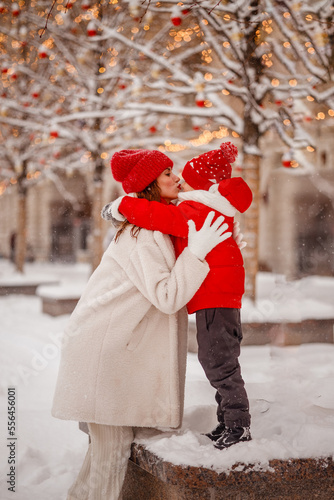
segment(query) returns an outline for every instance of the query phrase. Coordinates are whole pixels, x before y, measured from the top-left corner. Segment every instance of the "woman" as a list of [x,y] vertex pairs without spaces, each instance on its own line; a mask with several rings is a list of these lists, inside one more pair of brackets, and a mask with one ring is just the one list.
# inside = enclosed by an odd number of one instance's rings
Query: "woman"
[[[182,419],[187,345],[187,313],[184,306],[194,294],[210,271],[204,258],[212,248],[230,236],[221,217],[213,223],[211,214],[198,232],[191,223],[189,229],[188,246],[176,261],[173,247],[168,235],[137,228],[125,222],[106,251],[99,266],[91,277],[66,329],[59,373],[52,412],[55,417],[88,423],[91,441],[84,463],[77,479],[68,494],[68,500],[118,500],[121,491],[132,441],[134,427],[179,428]],[[160,151],[126,150],[114,154],[111,163],[114,178],[121,182],[125,192],[137,192],[138,196],[167,203],[176,198],[180,188],[179,178],[172,173],[172,161]]]

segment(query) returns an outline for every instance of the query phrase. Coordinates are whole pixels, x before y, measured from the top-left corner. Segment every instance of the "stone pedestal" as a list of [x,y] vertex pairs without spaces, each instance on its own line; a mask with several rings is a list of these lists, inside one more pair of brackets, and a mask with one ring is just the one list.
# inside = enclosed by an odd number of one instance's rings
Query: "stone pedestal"
[[42,300],[42,312],[49,315],[54,316],[58,316],[72,313],[80,298],[81,294],[81,288],[74,287],[73,289],[67,286],[59,286],[53,287],[47,286],[39,287],[36,293]]
[[[13,294],[34,295],[36,294],[37,289],[41,284],[41,282],[35,282],[31,281],[26,283],[24,282],[16,282],[18,283],[12,282],[0,282],[0,296],[5,296]],[[43,285],[56,285],[59,281],[51,281],[49,282],[42,282]]]
[[54,298],[42,297],[42,312],[49,315],[54,316],[58,316],[72,313],[79,299],[79,298],[74,299],[72,298],[63,298],[65,299],[58,298]]
[[244,336],[242,345],[259,345],[271,343],[271,344],[281,346],[298,345],[306,343],[334,343],[334,319],[310,319],[294,323],[248,323],[242,325]]
[[209,469],[185,466],[177,466],[161,460],[142,446],[134,443],[123,490],[123,500],[314,500],[332,500],[334,496],[334,466],[331,458],[313,459],[296,459],[287,461],[275,460],[270,461],[270,471],[258,471],[255,467],[236,464],[233,470],[228,473],[218,473]]

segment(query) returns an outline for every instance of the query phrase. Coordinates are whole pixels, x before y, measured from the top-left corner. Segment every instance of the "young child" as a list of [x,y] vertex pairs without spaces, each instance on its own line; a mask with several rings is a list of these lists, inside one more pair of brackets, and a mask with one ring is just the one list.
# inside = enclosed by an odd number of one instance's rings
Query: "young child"
[[[219,449],[224,449],[241,441],[251,440],[249,403],[238,359],[242,337],[240,317],[241,299],[244,292],[244,280],[245,276],[242,256],[237,243],[232,237],[214,248],[206,258],[210,268],[209,273],[197,292],[187,305],[189,314],[196,312],[198,351],[198,357],[208,379],[216,392],[218,426],[206,435],[215,442],[214,446]],[[129,196],[122,197],[113,202],[109,210],[114,218],[122,220],[121,213],[129,221],[137,226],[162,232],[172,237],[177,258],[187,244],[188,222],[191,218],[197,228],[201,226],[209,212],[215,210],[215,218],[223,214],[231,232],[233,229],[234,217],[237,211],[243,213],[248,209],[252,201],[252,192],[242,178],[231,178],[231,163],[235,161],[238,151],[231,142],[221,144],[220,149],[202,154],[186,163],[182,175],[185,182],[178,198],[180,203],[176,206],[154,202]]]

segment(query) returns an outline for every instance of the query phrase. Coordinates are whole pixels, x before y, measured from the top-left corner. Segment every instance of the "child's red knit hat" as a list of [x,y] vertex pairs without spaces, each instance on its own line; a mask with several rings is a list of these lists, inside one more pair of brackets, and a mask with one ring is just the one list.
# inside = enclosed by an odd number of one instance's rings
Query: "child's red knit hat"
[[182,176],[187,183],[194,189],[208,190],[212,185],[218,183],[224,179],[227,179],[231,177],[232,168],[230,164],[236,160],[238,153],[237,147],[230,142],[221,143],[220,149],[210,151],[192,159],[186,163],[182,173]]
[[160,151],[152,150],[122,150],[113,154],[111,161],[111,168],[113,176],[116,181],[122,182],[122,187],[126,193],[136,192],[140,192],[146,188],[152,182],[166,169],[173,166],[173,161]]

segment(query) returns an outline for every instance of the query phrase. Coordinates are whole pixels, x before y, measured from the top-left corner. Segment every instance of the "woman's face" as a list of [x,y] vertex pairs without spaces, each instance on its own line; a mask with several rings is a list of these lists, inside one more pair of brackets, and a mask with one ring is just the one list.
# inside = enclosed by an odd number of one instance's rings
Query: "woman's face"
[[157,178],[157,184],[159,188],[161,197],[168,203],[177,198],[181,188],[180,181],[179,177],[175,175],[172,171],[171,166],[162,172]]

